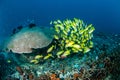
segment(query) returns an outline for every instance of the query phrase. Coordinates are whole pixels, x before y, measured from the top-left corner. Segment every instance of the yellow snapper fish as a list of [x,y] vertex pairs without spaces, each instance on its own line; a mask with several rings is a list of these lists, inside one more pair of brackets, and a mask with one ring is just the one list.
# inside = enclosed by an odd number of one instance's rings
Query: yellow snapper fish
[[60,32],[59,28],[56,26],[54,26],[55,31],[58,33]]
[[89,29],[89,34],[93,32],[95,29],[96,28],[92,27]]
[[52,22],[52,24],[59,24],[57,23],[59,22],[56,21]]
[[89,42],[89,47],[92,48],[93,46],[94,45],[92,41]]
[[83,43],[87,41],[87,37],[86,39],[83,39],[82,41]]
[[72,47],[78,50],[82,47],[79,46],[81,45],[75,44],[73,45],[72,46]]
[[68,20],[63,21],[63,23],[64,25],[68,25],[70,22],[70,20],[66,19]]
[[66,35],[68,34],[65,30],[61,31]]
[[58,40],[60,38],[56,35],[54,35],[54,38]]
[[37,55],[36,54],[35,59],[39,59],[43,57],[42,55]]
[[51,21],[50,24],[51,26],[53,23],[53,21]]
[[90,36],[87,38],[92,39],[93,38],[93,34],[91,32],[88,36]]
[[85,30],[80,30],[80,32],[78,33],[83,34]]
[[59,51],[59,53],[58,51],[56,55],[59,57],[60,57],[60,55],[65,51]]
[[64,30],[64,26],[62,24],[58,24],[54,26],[61,28],[59,29]]
[[61,56],[61,58],[66,58],[69,54],[70,56],[70,51],[68,50],[64,52]]
[[54,45],[52,45],[47,51],[48,54],[50,52],[54,49]]
[[69,42],[68,38],[67,40],[65,40],[66,43],[70,43]]
[[86,53],[90,51],[91,50],[87,47],[84,47],[84,49],[83,53]]
[[31,60],[30,63],[38,64],[40,62],[37,60]]
[[83,43],[80,44],[82,49],[83,48],[85,47],[85,44]]
[[59,20],[57,20],[58,23],[63,23]]
[[92,25],[91,23],[90,25],[88,25],[85,29],[87,32],[89,29],[90,27],[91,29]]
[[65,47],[71,47],[74,43],[74,41],[69,41],[71,42],[67,43]]
[[72,49],[73,53],[78,53],[79,51],[77,49],[73,48]]
[[76,24],[74,23],[72,24],[71,25],[74,32],[77,32]]
[[55,29],[56,32],[59,33],[60,33],[60,30],[59,29]]
[[53,57],[52,54],[48,54],[48,55],[44,57],[44,60],[49,59],[47,58]]

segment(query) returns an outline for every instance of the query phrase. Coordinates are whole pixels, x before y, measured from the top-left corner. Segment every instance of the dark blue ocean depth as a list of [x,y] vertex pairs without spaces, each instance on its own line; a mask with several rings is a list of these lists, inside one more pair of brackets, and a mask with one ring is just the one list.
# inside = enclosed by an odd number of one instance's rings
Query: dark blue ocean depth
[[65,18],[71,19],[75,17],[84,20],[87,24],[91,23],[95,26],[96,30],[97,31],[109,33],[119,33],[120,27],[120,0],[0,0],[0,36],[5,36],[10,35],[8,34],[12,32],[12,29],[20,25],[26,25],[30,23],[30,22],[34,22],[38,25],[45,26],[50,26],[49,24],[51,20],[61,19],[62,20],[67,19]]

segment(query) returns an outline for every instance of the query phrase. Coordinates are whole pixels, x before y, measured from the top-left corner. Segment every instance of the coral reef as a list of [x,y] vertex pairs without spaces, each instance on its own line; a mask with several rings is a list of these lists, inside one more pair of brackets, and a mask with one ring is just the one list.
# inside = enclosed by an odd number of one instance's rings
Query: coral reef
[[[31,64],[27,63],[21,64],[15,68],[16,70],[16,72],[12,74],[7,77],[6,76],[7,80],[17,79],[30,80],[34,79],[32,80],[119,80],[120,78],[120,71],[119,67],[120,65],[119,60],[120,54],[119,56],[120,50],[119,41],[119,37],[115,37],[114,35],[99,35],[97,34],[93,37],[96,37],[92,40],[94,41],[94,46],[95,46],[91,51],[86,54],[82,55],[83,54],[77,54],[75,55],[71,54],[72,56],[67,57],[69,58],[65,58],[57,59],[59,58],[53,59],[49,59],[45,62],[41,64]],[[111,44],[112,43],[114,44]],[[12,79],[9,79],[10,78]]]
[[[91,25],[93,24],[88,25],[83,22],[82,20],[75,18],[72,20],[67,20],[69,19],[62,21],[59,20],[51,22],[52,25],[53,23],[53,27],[52,29],[54,32],[54,38],[51,44],[50,46],[49,44],[47,51],[46,50],[47,54],[48,55],[42,55],[40,54],[36,55],[34,59],[29,62],[36,64],[39,63],[41,59],[48,60],[46,59],[53,58],[57,58],[55,57],[61,58],[65,58],[70,55],[76,53],[81,53],[79,52],[86,53],[90,51],[90,50],[93,46],[92,38],[93,36],[93,31],[96,29]],[[37,60],[36,58],[37,56]]]
[[[7,48],[8,51],[11,51],[15,53],[21,53],[19,54],[26,53],[31,53],[32,51],[32,49],[42,48],[47,46],[51,43],[53,38],[52,37],[52,33],[49,28],[44,28],[36,27],[30,28],[27,27],[23,28],[23,29],[12,36],[11,37],[7,43],[6,44],[5,49]],[[31,25],[32,27],[32,24]],[[50,32],[47,32],[48,31]]]
[[[18,54],[14,53],[11,49],[9,52],[4,52],[4,50],[0,50],[0,80],[120,80],[120,67],[119,69],[120,63],[120,54],[119,56],[120,50],[120,34],[107,34],[95,32],[94,37],[93,39],[93,34],[94,28],[91,24],[87,26],[82,22],[84,21],[74,18],[76,19],[71,20],[67,20],[63,21],[63,22],[59,20],[52,22],[53,26],[52,30],[54,33],[54,29],[55,31],[54,36],[49,44],[45,45],[45,47],[37,48],[32,49],[32,53],[28,54]],[[12,37],[22,32],[27,31],[24,29],[30,29],[32,32],[32,29],[36,29],[38,28],[33,25],[32,23],[31,27],[23,28],[19,32],[15,33]],[[45,33],[49,33],[48,29],[43,29],[48,31],[44,31]],[[46,34],[46,36],[52,35],[50,34]],[[83,53],[88,53],[86,54],[81,54]],[[94,43],[94,48],[93,45],[93,41]],[[73,28],[71,27],[76,26]],[[38,32],[40,31],[39,29]],[[30,64],[33,63],[35,64]]]

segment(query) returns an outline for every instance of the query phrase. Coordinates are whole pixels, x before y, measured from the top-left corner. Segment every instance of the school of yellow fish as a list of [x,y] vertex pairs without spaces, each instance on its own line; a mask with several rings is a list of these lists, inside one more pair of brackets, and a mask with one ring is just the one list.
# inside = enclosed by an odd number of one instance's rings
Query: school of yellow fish
[[93,32],[95,29],[92,24],[86,25],[88,24],[85,24],[82,20],[75,18],[72,20],[67,19],[63,21],[59,20],[54,21],[49,24],[52,24],[55,31],[54,38],[55,39],[59,42],[58,43],[53,45],[52,46],[48,48],[47,53],[47,55],[46,56],[40,55],[36,55],[34,60],[31,60],[31,63],[35,63],[35,64],[39,63],[39,61],[41,58],[45,60],[50,58],[54,56],[52,54],[57,48],[56,56],[59,58],[64,58],[70,55],[71,54],[82,52],[80,53],[86,53],[90,51],[90,50],[93,46],[94,45],[92,41],[93,36]]

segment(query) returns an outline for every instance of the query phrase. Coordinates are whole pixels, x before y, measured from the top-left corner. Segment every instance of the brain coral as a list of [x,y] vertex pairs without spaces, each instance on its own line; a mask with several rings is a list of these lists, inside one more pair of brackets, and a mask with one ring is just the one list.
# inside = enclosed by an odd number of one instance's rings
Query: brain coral
[[42,48],[47,46],[51,43],[53,38],[52,39],[52,35],[51,37],[52,33],[49,28],[43,28],[45,27],[39,28],[41,27],[36,27],[30,28],[26,27],[24,28],[20,31],[12,36],[8,42],[7,42],[6,46],[9,51],[11,50],[12,52],[17,53],[21,53],[19,54],[24,53],[30,53],[32,52],[32,48],[36,49],[38,48]]

